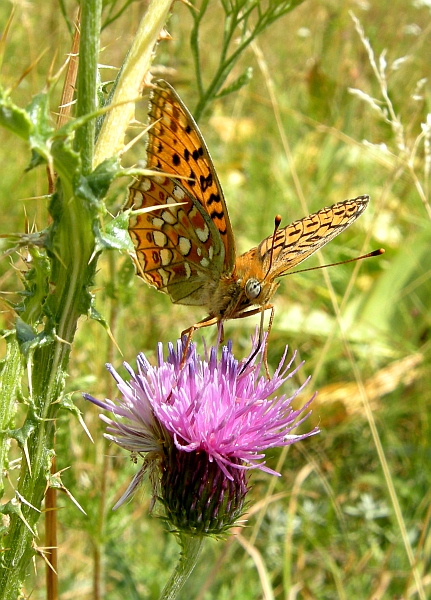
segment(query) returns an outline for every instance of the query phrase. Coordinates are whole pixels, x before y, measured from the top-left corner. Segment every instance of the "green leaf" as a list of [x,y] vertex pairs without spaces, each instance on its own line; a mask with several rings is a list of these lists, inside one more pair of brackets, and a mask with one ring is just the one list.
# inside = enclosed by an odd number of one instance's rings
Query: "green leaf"
[[78,153],[73,150],[69,139],[55,139],[51,146],[51,153],[54,160],[54,166],[61,179],[65,179],[69,181],[73,181],[75,177],[80,171],[81,161]]
[[13,103],[9,97],[0,92],[0,125],[24,139],[29,140],[34,130],[34,127],[30,117],[26,110],[19,108]]
[[106,195],[113,180],[123,173],[117,156],[115,156],[104,161],[98,165],[94,171],[87,177],[88,183],[94,194],[99,199],[103,199]]
[[23,321],[20,317],[17,317],[16,322],[16,334],[18,341],[20,345],[32,341],[37,338],[37,334],[31,326]]
[[53,334],[48,334],[45,330],[38,333],[35,332],[33,328],[17,316],[16,323],[16,333],[21,353],[27,358],[31,351],[51,343],[55,340]]
[[[431,308],[431,287],[427,279],[423,280],[429,268],[429,253],[431,234],[430,228],[428,227],[409,238],[396,254],[388,251],[384,259],[387,264],[387,268],[371,291],[356,298],[355,330],[363,333],[363,337],[372,338],[374,342],[388,340],[393,344],[394,335],[405,344],[413,344],[415,335],[420,335],[416,328],[414,314],[416,310],[422,310],[425,316]],[[418,308],[412,303],[416,299]],[[411,248],[415,251],[406,251]]]
[[110,330],[109,325],[107,321],[99,311],[95,308],[94,303],[94,298],[93,296],[93,301],[91,304],[89,311],[89,317],[94,320],[101,324],[104,328],[104,329],[108,331]]
[[33,169],[43,164],[46,164],[46,160],[37,150],[33,149],[31,151],[31,159],[28,165],[25,169],[26,173]]
[[248,67],[240,76],[229,85],[224,88],[218,93],[216,97],[220,98],[228,95],[239,90],[250,82],[253,76],[253,67]]
[[27,441],[33,433],[37,427],[38,421],[33,417],[28,416],[25,421],[22,427],[17,429],[8,431],[8,436],[11,438],[16,440],[20,447],[24,447]]
[[45,245],[46,235],[46,231],[30,236],[30,241],[28,246],[32,259],[32,268],[24,274],[25,289],[23,302],[15,309],[26,323],[33,325],[40,323],[43,315],[43,308],[46,298],[49,293],[49,278],[51,270],[50,262],[45,252],[34,245],[30,245],[33,238],[36,243]]
[[99,231],[96,247],[98,252],[103,249],[118,250],[128,252],[134,252],[134,247],[128,232],[128,227],[130,215],[130,211],[123,211],[116,217],[107,224],[104,232]]
[[33,98],[30,104],[25,108],[30,118],[33,125],[33,129],[30,138],[32,147],[37,147],[41,146],[46,149],[46,141],[53,131],[53,127],[51,126],[49,110],[49,95],[46,93],[40,93]]
[[89,184],[88,178],[80,174],[79,174],[75,181],[75,185],[74,190],[76,196],[87,201],[89,206],[94,204],[94,207],[98,207],[99,204],[98,199],[95,195],[92,188]]

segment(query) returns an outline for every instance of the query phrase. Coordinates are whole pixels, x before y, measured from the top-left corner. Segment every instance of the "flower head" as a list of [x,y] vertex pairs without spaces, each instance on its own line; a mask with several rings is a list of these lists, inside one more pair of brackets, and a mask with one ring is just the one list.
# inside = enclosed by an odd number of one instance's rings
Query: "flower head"
[[[264,463],[265,451],[269,448],[288,445],[319,432],[317,428],[305,434],[295,435],[290,432],[308,416],[307,410],[311,400],[299,410],[292,410],[291,401],[301,391],[308,380],[289,398],[284,395],[270,398],[300,367],[290,370],[294,357],[286,364],[286,351],[271,380],[259,375],[264,352],[255,343],[249,357],[239,363],[233,356],[230,342],[221,349],[221,360],[217,360],[217,349],[212,347],[203,359],[197,354],[195,344],[190,344],[187,350],[185,339],[177,341],[176,350],[171,343],[168,347],[168,356],[164,360],[162,343],[158,345],[158,365],[153,368],[142,353],[137,357],[138,373],[125,363],[131,378],[127,384],[110,364],[106,366],[115,379],[122,398],[114,402],[110,400],[100,401],[88,395],[83,395],[89,400],[112,413],[113,417],[100,416],[108,424],[106,437],[137,455],[144,456],[144,464],[117,505],[125,501],[135,489],[148,469],[153,477],[153,484],[167,512],[167,518],[178,530],[205,533],[219,533],[234,523],[242,513],[247,489],[247,470],[256,468],[278,476]],[[184,351],[188,354],[183,362]]]

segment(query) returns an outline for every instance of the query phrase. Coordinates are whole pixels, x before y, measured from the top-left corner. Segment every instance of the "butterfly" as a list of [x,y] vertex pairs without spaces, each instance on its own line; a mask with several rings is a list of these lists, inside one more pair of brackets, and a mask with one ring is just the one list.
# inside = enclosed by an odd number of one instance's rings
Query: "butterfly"
[[138,209],[155,207],[148,212],[130,213],[129,232],[136,251],[138,273],[148,284],[169,295],[173,303],[206,307],[208,316],[185,332],[190,334],[197,328],[262,312],[261,335],[263,330],[263,313],[268,309],[274,310],[270,302],[279,284],[276,280],[326,244],[352,224],[366,209],[370,197],[366,195],[334,204],[280,229],[276,227],[273,234],[262,241],[258,246],[239,256],[236,255],[234,237],[223,192],[205,142],[192,116],[174,89],[165,81],[159,80],[150,96],[149,109],[149,129],[147,147],[147,168],[155,171],[155,175],[138,177],[130,186],[125,208]]

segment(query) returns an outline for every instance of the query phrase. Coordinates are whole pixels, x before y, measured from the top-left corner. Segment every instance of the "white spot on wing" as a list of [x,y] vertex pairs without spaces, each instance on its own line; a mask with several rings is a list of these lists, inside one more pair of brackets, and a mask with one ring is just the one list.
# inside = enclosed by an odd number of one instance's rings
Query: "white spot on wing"
[[183,189],[177,185],[176,184],[173,190],[173,195],[177,201],[181,201],[184,199],[185,195],[185,193]]
[[142,269],[142,271],[144,271],[146,270],[147,262],[144,253],[139,253],[138,257],[138,261]]
[[164,220],[159,217],[153,217],[152,221],[152,225],[155,227],[159,229],[161,229],[165,223]]
[[173,206],[171,210],[175,213],[176,213],[178,221],[182,223],[187,219],[187,217],[182,207],[180,205],[178,208]]
[[180,237],[179,240],[178,245],[180,252],[183,256],[187,256],[190,252],[191,248],[191,243],[190,239],[184,237]]
[[[169,129],[171,125],[171,118],[168,114],[164,113],[162,117],[162,123],[166,125]],[[166,103],[165,107],[165,111],[168,111],[170,107],[169,108],[169,103]]]
[[171,264],[173,255],[172,256],[172,251],[169,249],[163,248],[160,252],[160,254],[161,262],[163,266],[167,266]]
[[165,223],[172,225],[174,225],[177,221],[176,217],[170,211],[166,210],[164,210],[161,215],[161,217]]
[[197,228],[195,230],[196,234],[201,242],[205,243],[208,239],[210,234],[208,227],[205,224],[203,229]]
[[191,274],[191,268],[189,264],[190,263],[184,262],[184,266],[186,274],[186,277],[187,279],[190,278]]
[[153,238],[154,242],[157,247],[163,247],[167,245],[167,236],[161,231],[153,231]]
[[170,277],[170,273],[165,270],[160,268],[158,271],[157,271],[162,280],[163,285],[165,286],[169,283]]
[[188,212],[188,216],[190,220],[191,221],[197,217],[199,217],[200,214],[196,206],[192,206]]
[[205,268],[209,266],[210,262],[206,257],[205,257],[201,259],[200,264]]
[[144,178],[139,181],[138,189],[145,192],[148,192],[151,188],[152,183],[151,182],[148,178]]
[[144,198],[142,193],[140,193],[136,190],[131,190],[131,198],[133,198],[133,204],[132,202],[133,209],[137,209],[141,208],[144,202]]
[[171,206],[169,209],[173,216],[176,220],[175,222],[176,222],[181,219],[180,215],[179,217],[182,206],[181,205],[175,206],[175,202],[173,198],[172,197],[168,197],[166,203],[167,204],[174,204],[174,206]]

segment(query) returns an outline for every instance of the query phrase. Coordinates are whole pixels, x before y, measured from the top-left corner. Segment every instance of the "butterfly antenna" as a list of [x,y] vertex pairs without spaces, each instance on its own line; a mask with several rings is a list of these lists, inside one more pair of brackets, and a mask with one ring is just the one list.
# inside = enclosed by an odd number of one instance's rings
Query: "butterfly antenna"
[[273,258],[274,252],[275,240],[277,232],[279,229],[282,219],[281,215],[276,215],[274,221],[274,230],[272,235],[270,260],[267,272],[263,280],[264,281],[270,272],[272,267]]
[[353,262],[372,257],[381,255],[385,253],[385,251],[382,247],[378,249],[364,255],[350,259],[342,261],[305,269],[284,273],[282,276],[290,275],[324,268],[331,267],[348,263]]

